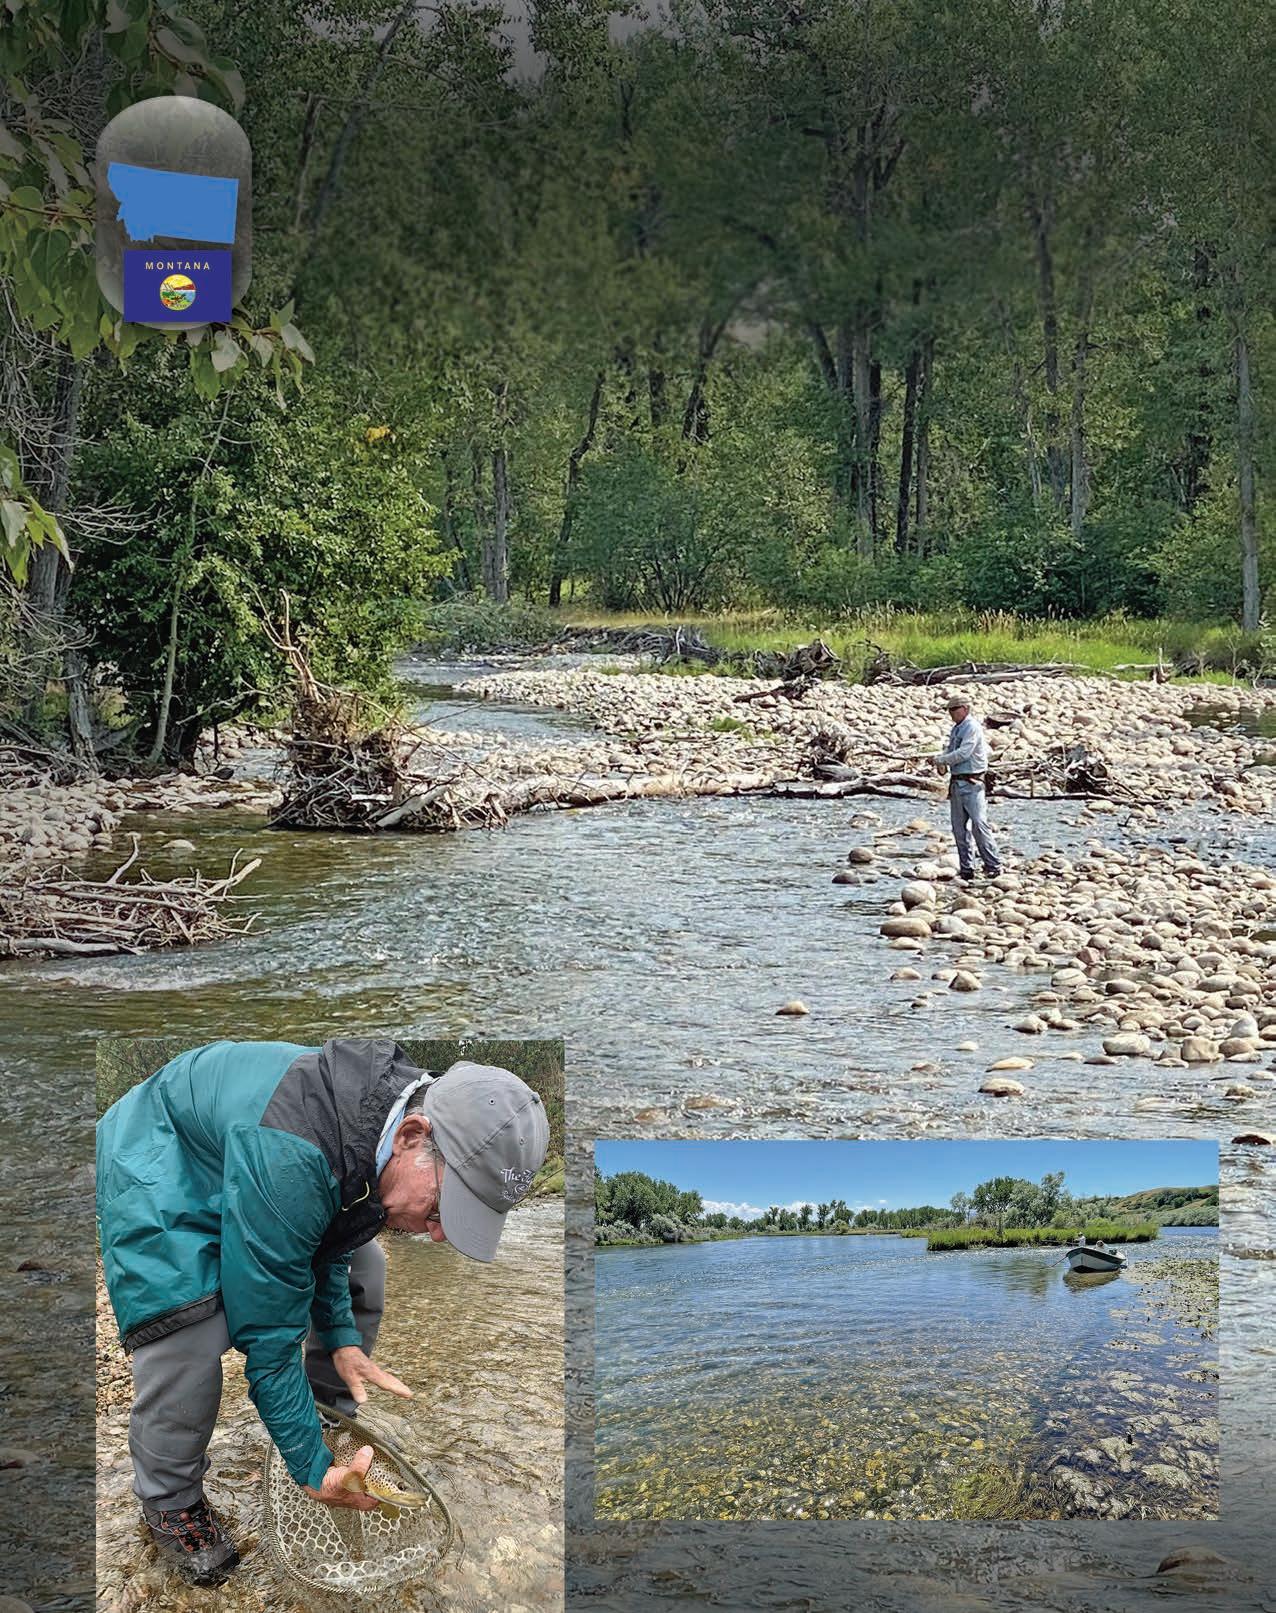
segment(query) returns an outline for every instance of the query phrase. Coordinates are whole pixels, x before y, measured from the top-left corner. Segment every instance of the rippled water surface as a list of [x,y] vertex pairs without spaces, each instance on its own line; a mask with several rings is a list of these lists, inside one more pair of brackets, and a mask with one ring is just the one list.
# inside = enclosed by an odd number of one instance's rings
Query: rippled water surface
[[1217,1515],[1217,1233],[1175,1229],[1153,1243],[1127,1245],[1128,1270],[1115,1277],[1074,1277],[1056,1249],[997,1249],[930,1254],[923,1239],[876,1236],[756,1238],[655,1249],[603,1249],[596,1254],[596,1512],[615,1517],[955,1517],[980,1515],[998,1499],[976,1504],[978,1487],[995,1483],[1002,1516],[1011,1503],[1039,1516],[1211,1517]]
[[[253,935],[212,946],[131,957],[29,963],[7,968],[0,1024],[7,1056],[68,1060],[70,1044],[80,1041],[79,1068],[94,1033],[293,1035],[338,1028],[440,1034],[566,1035],[572,1049],[586,1125],[616,1133],[651,1105],[669,1111],[665,1131],[752,1135],[861,1130],[984,1132],[1157,1135],[1189,1123],[1220,1129],[1234,1118],[1216,1071],[1203,1066],[1170,1079],[1141,1060],[1101,1074],[1058,1059],[1064,1038],[1039,1049],[1027,1097],[994,1113],[977,1089],[990,1059],[1023,1047],[1009,1027],[1042,977],[989,969],[983,990],[960,999],[931,983],[890,982],[898,958],[876,935],[883,911],[920,850],[902,838],[897,870],[859,888],[829,883],[857,832],[846,803],[706,799],[688,803],[652,803],[523,817],[504,831],[441,837],[266,833],[231,812],[172,818],[166,827],[196,842],[202,867],[225,866],[242,846],[264,859],[249,888],[259,922]],[[1017,813],[1012,837],[1025,852],[1052,837],[1068,845],[1082,838],[1050,804]],[[717,1095],[723,1107],[687,1120],[680,1107],[689,1094]],[[1270,1082],[1246,1112],[1260,1126],[1276,1115]],[[880,802],[883,821],[903,827],[917,803]],[[776,1018],[776,1007],[798,995],[811,1010],[804,1020]]]

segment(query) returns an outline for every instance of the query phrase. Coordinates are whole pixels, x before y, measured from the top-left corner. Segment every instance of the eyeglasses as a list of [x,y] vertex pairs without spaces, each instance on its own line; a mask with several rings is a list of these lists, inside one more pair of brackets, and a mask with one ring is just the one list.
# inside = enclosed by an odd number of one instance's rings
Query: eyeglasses
[[434,1174],[436,1196],[434,1209],[425,1219],[425,1228],[427,1233],[432,1226],[438,1225],[439,1231],[443,1230],[440,1214],[441,1192],[441,1179],[439,1165],[440,1156],[436,1145],[431,1141],[427,1140],[427,1145],[430,1150]]

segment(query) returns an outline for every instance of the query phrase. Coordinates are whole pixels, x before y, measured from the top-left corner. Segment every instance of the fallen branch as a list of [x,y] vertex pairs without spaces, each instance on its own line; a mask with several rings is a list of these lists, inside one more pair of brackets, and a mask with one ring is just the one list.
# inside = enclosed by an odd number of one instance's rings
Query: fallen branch
[[226,877],[210,880],[199,875],[164,881],[153,879],[143,871],[134,881],[121,882],[120,876],[137,861],[138,847],[136,835],[131,856],[105,881],[92,881],[72,876],[67,870],[45,870],[0,878],[0,958],[131,953],[217,940],[248,931],[256,915],[231,915],[225,904],[239,900],[232,893],[261,864],[258,857],[239,867],[236,859]]
[[865,682],[902,686],[930,686],[955,682],[964,684],[993,685],[1031,677],[1058,677],[1071,675],[1080,669],[1077,663],[979,663],[971,660],[965,663],[923,668],[907,663],[900,665],[892,664],[885,652],[880,651],[865,674]]

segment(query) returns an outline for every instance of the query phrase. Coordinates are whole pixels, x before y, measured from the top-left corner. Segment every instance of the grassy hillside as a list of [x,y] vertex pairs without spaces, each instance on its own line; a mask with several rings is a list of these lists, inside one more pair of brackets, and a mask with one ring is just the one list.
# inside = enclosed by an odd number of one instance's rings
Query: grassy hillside
[[1111,1212],[1122,1217],[1128,1216],[1153,1221],[1160,1225],[1217,1225],[1219,1209],[1219,1187],[1215,1184],[1189,1187],[1167,1187],[1144,1190],[1111,1201]]

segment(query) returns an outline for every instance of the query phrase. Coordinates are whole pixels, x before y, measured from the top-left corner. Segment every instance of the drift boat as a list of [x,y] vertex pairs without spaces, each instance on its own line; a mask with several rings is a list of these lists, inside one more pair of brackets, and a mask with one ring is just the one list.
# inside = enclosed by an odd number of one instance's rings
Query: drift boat
[[1106,1248],[1101,1249],[1090,1245],[1082,1245],[1069,1248],[1066,1253],[1070,1270],[1084,1272],[1115,1272],[1126,1266],[1126,1255],[1118,1250]]

